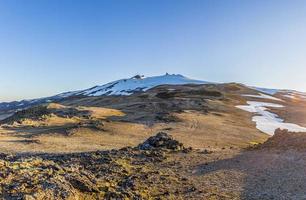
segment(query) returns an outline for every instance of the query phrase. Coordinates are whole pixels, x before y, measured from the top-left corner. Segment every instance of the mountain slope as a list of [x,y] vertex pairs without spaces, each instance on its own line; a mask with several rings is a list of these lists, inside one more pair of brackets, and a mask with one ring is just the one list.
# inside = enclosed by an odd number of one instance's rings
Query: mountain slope
[[[199,80],[190,79],[184,76],[177,74],[167,74],[165,75],[149,77],[145,77],[138,75],[128,79],[122,79],[115,81],[102,85],[93,87],[88,89],[75,91],[66,92],[56,95],[50,97],[10,102],[6,102],[0,103],[0,120],[5,118],[16,111],[28,108],[36,105],[53,102],[58,102],[63,100],[63,99],[80,96],[86,97],[87,96],[126,96],[141,92],[143,92],[161,85],[175,85],[198,84],[210,84],[210,82],[203,81]],[[284,90],[272,89],[253,87],[249,87],[250,89],[274,96],[291,100],[300,100],[306,101],[306,94],[304,93],[291,90]]]
[[54,96],[43,98],[28,100],[17,101],[11,102],[6,102],[0,103],[0,111],[4,112],[5,111],[10,112],[13,110],[23,109],[32,106],[40,104],[58,101],[64,98],[75,96],[91,96],[114,95],[129,95],[140,92],[146,91],[154,87],[161,85],[173,85],[196,84],[204,84],[209,83],[204,81],[190,79],[181,75],[177,74],[165,74],[167,75],[148,77],[146,78],[142,76],[138,75],[128,79],[123,79],[111,82],[100,86],[96,86],[88,89],[76,91],[67,92],[59,94]]

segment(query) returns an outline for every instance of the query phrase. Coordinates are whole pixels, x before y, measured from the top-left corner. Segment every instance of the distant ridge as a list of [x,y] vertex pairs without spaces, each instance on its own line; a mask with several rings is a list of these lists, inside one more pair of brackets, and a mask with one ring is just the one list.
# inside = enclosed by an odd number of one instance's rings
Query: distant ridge
[[115,81],[99,86],[95,86],[88,89],[68,92],[65,92],[54,96],[29,100],[16,101],[12,102],[6,102],[0,103],[0,110],[10,110],[23,109],[34,105],[56,101],[65,98],[73,96],[92,96],[115,95],[130,95],[138,92],[142,92],[150,89],[157,86],[162,85],[173,85],[196,84],[208,84],[209,82],[191,79],[179,74],[170,74],[166,73],[165,75],[148,77],[144,77],[143,75],[137,75],[127,79],[122,79]]
[[[142,75],[137,75],[130,78],[117,80],[103,85],[99,85],[83,90],[73,91],[61,93],[50,97],[40,98],[35,99],[0,103],[0,110],[1,112],[24,109],[29,107],[43,103],[46,103],[63,100],[62,99],[74,96],[90,96],[127,95],[131,95],[135,93],[143,92],[160,85],[173,85],[196,84],[218,84],[216,83],[199,80],[191,79],[184,76],[180,74],[167,74],[159,76],[146,77]],[[248,87],[255,90],[266,94],[273,95],[277,94],[282,96],[288,98],[294,99],[299,98],[306,100],[306,93],[296,91],[292,90],[287,90],[273,89],[257,87]]]

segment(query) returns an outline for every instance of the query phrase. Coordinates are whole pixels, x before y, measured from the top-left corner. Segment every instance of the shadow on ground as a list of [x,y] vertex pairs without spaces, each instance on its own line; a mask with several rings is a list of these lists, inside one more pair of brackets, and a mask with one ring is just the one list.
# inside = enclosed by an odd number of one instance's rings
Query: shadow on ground
[[306,199],[306,152],[267,150],[253,150],[243,152],[240,154],[231,158],[202,164],[196,167],[196,176],[203,181],[203,187],[214,187],[217,191],[217,193],[222,193],[227,195],[232,198],[239,197],[239,199]]

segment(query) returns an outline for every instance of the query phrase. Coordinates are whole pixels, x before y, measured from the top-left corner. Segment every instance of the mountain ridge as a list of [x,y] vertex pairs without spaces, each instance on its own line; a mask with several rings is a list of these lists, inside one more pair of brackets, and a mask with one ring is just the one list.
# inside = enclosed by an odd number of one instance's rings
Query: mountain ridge
[[130,95],[139,92],[143,92],[154,87],[161,85],[173,85],[196,84],[206,84],[211,83],[204,81],[191,79],[179,74],[170,74],[166,73],[165,75],[158,76],[146,77],[139,75],[134,76],[130,78],[117,80],[101,85],[97,85],[93,87],[87,89],[74,91],[64,92],[53,96],[34,99],[25,100],[8,102],[0,102],[0,110],[19,109],[23,109],[35,105],[42,103],[48,103],[56,101],[65,98],[75,96],[87,96],[120,95]]
[[[33,99],[17,101],[7,102],[0,102],[0,111],[19,110],[27,108],[38,104],[45,103],[55,102],[69,97],[78,96],[108,96],[112,95],[117,96],[124,96],[146,91],[157,86],[164,85],[174,85],[197,84],[220,84],[218,83],[199,80],[191,79],[180,74],[170,74],[166,73],[165,75],[146,77],[142,75],[137,75],[130,78],[121,79],[114,81],[101,85],[97,85],[88,89],[72,91],[64,92],[53,96]],[[290,98],[302,97],[306,97],[306,93],[300,92],[293,90],[271,89],[268,88],[254,87],[243,85],[245,86],[262,93],[273,95],[280,93],[285,97]]]

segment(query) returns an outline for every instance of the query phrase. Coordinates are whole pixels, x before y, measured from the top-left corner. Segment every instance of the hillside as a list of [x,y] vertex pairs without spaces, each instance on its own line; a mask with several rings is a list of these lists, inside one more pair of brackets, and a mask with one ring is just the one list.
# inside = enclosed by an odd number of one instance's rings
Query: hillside
[[[84,90],[70,91],[61,93],[53,96],[34,99],[10,102],[0,102],[0,120],[5,118],[11,115],[16,111],[32,107],[33,106],[42,104],[46,103],[59,102],[67,99],[84,97],[93,96],[99,97],[100,96],[106,97],[107,96],[127,96],[139,93],[142,93],[153,88],[164,85],[171,85],[175,86],[182,85],[201,85],[206,84],[223,85],[219,83],[211,83],[207,81],[197,80],[191,79],[182,75],[178,74],[170,74],[166,73],[165,75],[148,77],[145,77],[141,75],[137,75],[131,78],[117,80],[102,85],[98,85]],[[277,96],[281,96],[283,98],[296,101],[306,101],[306,93],[300,92],[293,90],[267,89],[267,88],[252,87],[244,86],[252,90],[254,90],[265,94]]]
[[[0,147],[1,151],[65,152],[86,151],[115,148],[121,148],[128,145],[135,145],[147,137],[159,131],[165,131],[172,133],[174,137],[195,148],[203,148],[244,147],[254,143],[261,143],[278,128],[288,129],[290,131],[305,131],[304,124],[306,102],[302,93],[292,91],[261,89],[263,88],[253,88],[240,84],[233,83],[219,84],[210,84],[206,82],[188,79],[180,75],[166,75],[152,78],[134,77],[128,80],[114,81],[121,85],[127,82],[127,86],[119,86],[129,88],[131,83],[147,85],[146,89],[125,95],[73,95],[74,91],[62,96],[52,103],[48,102],[41,102],[27,108],[16,110],[0,122],[3,126],[0,130],[2,140],[6,142]],[[173,84],[165,84],[150,88],[152,83],[172,82]],[[119,91],[112,87],[112,92]],[[262,93],[269,90],[270,94]],[[100,89],[109,87],[99,86]],[[189,84],[183,84],[185,80]]]
[[[295,91],[275,90],[248,87],[242,84],[232,83],[219,84],[199,82],[176,84],[167,83],[120,95],[110,95],[98,93],[97,87],[85,91],[96,91],[98,95],[91,93],[74,94],[70,92],[51,99],[41,99],[23,108],[2,110],[2,114],[7,114],[0,122],[0,166],[3,176],[0,197],[6,199],[14,198],[39,199],[72,199],[76,197],[82,199],[217,199],[303,199],[306,190],[304,170],[305,162],[304,133],[297,133],[306,129],[306,100],[304,94]],[[145,79],[141,77],[134,77],[129,81],[137,83]],[[295,160],[295,168],[291,166],[291,159]],[[173,77],[178,75],[166,75]]]
[[138,144],[147,137],[159,131],[166,131],[189,146],[196,148],[221,148],[225,146],[241,147],[246,146],[253,142],[263,142],[268,136],[258,131],[250,120],[250,114],[235,108],[235,105],[245,103],[240,94],[247,92],[255,92],[239,84],[207,84],[205,85],[166,85],[155,87],[144,92],[126,96],[81,96],[66,98],[56,103],[41,104],[18,112],[2,121],[1,138],[5,143],[0,147],[3,151],[60,152],[86,151],[115,148]]

